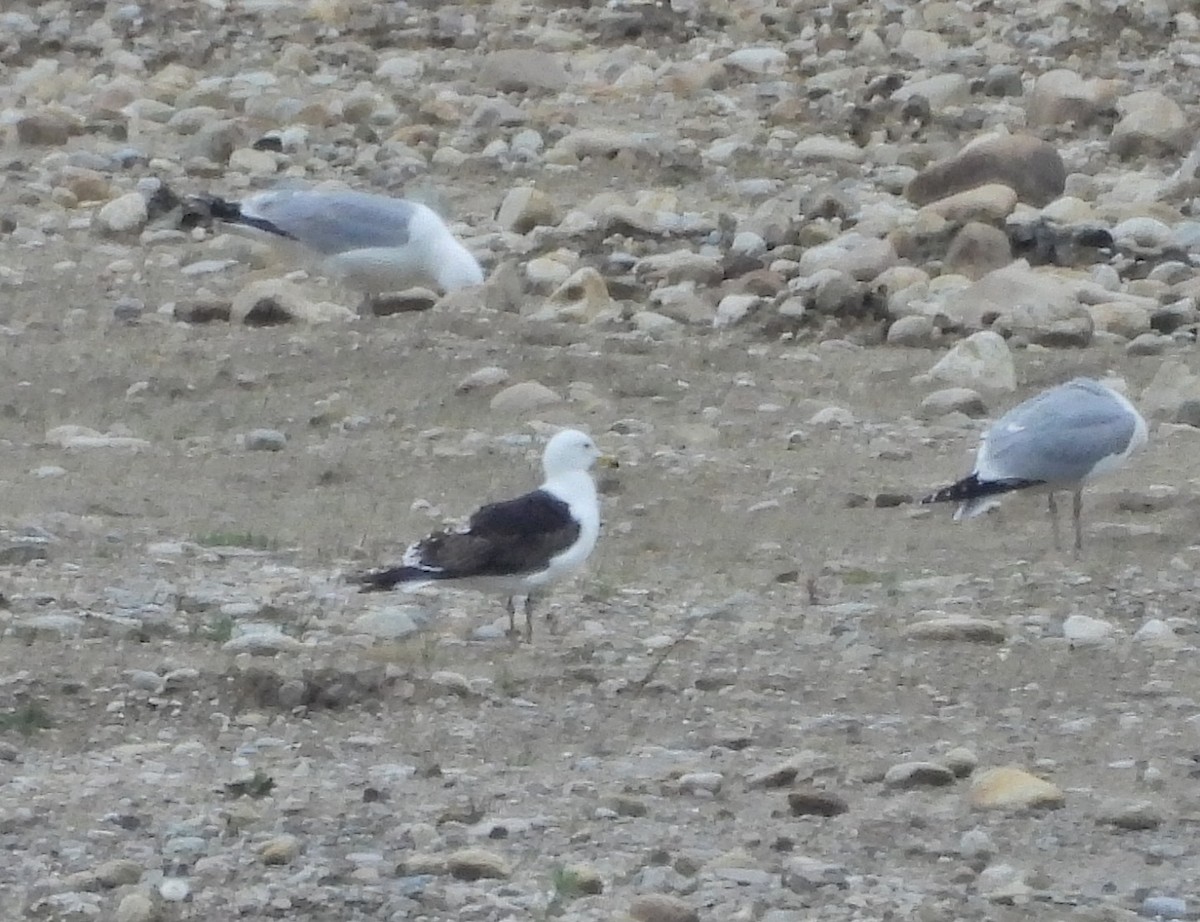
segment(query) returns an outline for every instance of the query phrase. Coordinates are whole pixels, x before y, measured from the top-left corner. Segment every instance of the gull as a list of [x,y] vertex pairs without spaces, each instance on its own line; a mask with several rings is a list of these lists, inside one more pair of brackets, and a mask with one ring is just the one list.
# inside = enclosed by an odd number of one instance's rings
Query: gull
[[1055,491],[1072,491],[1076,554],[1082,550],[1081,508],[1083,488],[1095,478],[1119,468],[1148,440],[1147,423],[1128,398],[1094,379],[1079,377],[1047,390],[1009,410],[985,432],[978,450],[973,471],[966,477],[923,498],[921,503],[959,502],[954,519],[974,517],[999,504],[998,495],[1024,489],[1046,489],[1055,548],[1061,547]]
[[398,587],[407,590],[442,582],[505,595],[511,635],[515,635],[515,597],[524,595],[525,641],[532,642],[534,606],[550,586],[581,567],[596,547],[600,527],[599,501],[590,469],[598,462],[614,467],[616,462],[603,456],[591,438],[580,430],[566,429],[555,434],[546,445],[542,459],[545,481],[536,489],[515,498],[485,505],[473,513],[464,527],[436,532],[408,546],[399,565],[362,574],[355,578],[365,592],[389,590]]
[[198,196],[193,200],[215,218],[256,234],[291,242],[321,258],[323,269],[349,286],[371,297],[420,285],[438,288],[445,292],[482,283],[485,274],[475,257],[457,240],[439,216],[423,203],[381,195],[354,191],[279,188],[254,194],[238,202],[211,196]]

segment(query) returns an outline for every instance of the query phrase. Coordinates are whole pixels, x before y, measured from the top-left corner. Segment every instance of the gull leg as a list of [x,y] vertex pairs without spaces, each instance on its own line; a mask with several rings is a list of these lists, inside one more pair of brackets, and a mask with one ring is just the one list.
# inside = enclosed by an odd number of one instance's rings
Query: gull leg
[[1054,546],[1056,550],[1061,550],[1061,540],[1058,516],[1058,510],[1053,491],[1048,494],[1048,507],[1052,530]]
[[526,643],[532,643],[533,637],[533,613],[537,597],[535,593],[531,591],[526,595],[524,607],[526,622]]
[[506,609],[509,620],[509,636],[515,636],[516,632],[515,621],[515,602],[513,596],[508,596],[506,602]]
[[1082,531],[1081,520],[1082,498],[1082,488],[1079,488],[1074,491],[1073,500],[1073,520],[1075,531],[1075,553],[1078,558],[1082,549]]

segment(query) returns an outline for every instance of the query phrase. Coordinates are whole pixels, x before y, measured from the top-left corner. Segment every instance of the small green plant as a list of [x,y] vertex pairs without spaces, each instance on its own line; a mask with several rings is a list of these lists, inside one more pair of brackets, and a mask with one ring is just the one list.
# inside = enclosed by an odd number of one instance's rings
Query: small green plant
[[559,865],[552,871],[552,882],[555,900],[566,902],[578,898],[586,893],[581,875],[577,870]]
[[36,731],[50,728],[53,722],[49,713],[44,706],[37,702],[27,702],[6,713],[0,713],[0,732],[15,731],[26,737],[30,736]]
[[245,548],[265,551],[274,549],[279,546],[276,540],[264,535],[251,532],[217,531],[200,535],[194,538],[195,543],[205,547],[216,548]]
[[881,575],[862,568],[851,568],[842,571],[839,575],[844,585],[851,586],[856,586],[867,585],[879,582],[881,579]]
[[497,663],[494,675],[495,686],[507,697],[517,697],[521,691],[521,683],[506,661],[502,660]]
[[230,782],[225,785],[225,791],[227,795],[234,798],[246,796],[256,799],[260,799],[269,796],[275,787],[276,783],[272,777],[268,775],[260,768],[256,768],[250,777]]
[[234,620],[230,615],[221,615],[201,627],[200,634],[203,639],[219,644],[223,644],[229,641],[233,636]]
[[583,601],[591,603],[606,603],[615,599],[619,593],[619,589],[617,585],[610,581],[601,577],[594,577],[587,586],[583,594]]

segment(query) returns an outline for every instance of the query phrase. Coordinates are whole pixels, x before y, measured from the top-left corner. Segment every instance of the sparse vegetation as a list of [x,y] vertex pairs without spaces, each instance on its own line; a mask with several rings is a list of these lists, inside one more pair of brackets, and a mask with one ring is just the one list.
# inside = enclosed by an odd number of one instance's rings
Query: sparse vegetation
[[263,551],[274,550],[280,545],[277,540],[266,535],[252,532],[220,531],[215,531],[194,537],[194,542],[204,547],[215,548],[244,548]]
[[219,644],[224,644],[232,638],[234,625],[234,619],[228,615],[221,615],[200,626],[199,632],[200,638]]
[[277,784],[272,777],[268,775],[260,768],[256,768],[248,778],[230,782],[225,785],[225,791],[228,796],[235,798],[244,796],[257,799],[269,796]]
[[53,724],[50,714],[42,704],[35,701],[31,701],[18,706],[11,711],[0,713],[0,732],[15,732],[27,737],[40,730],[49,729]]
[[556,900],[569,901],[584,895],[586,891],[583,886],[581,876],[576,869],[561,866],[555,868],[552,874],[552,883]]

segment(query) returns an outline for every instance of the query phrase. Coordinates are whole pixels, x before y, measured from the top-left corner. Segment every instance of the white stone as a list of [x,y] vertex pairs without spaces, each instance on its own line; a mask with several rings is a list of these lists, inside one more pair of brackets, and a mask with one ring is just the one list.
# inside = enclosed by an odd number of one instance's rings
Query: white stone
[[148,219],[148,209],[145,199],[138,192],[129,192],[103,205],[95,216],[96,225],[102,233],[114,235],[127,234],[138,232],[144,227]]
[[1085,646],[1102,644],[1112,635],[1115,629],[1109,622],[1083,615],[1077,614],[1068,617],[1063,624],[1063,636],[1074,646]]
[[1011,391],[1016,389],[1016,375],[1013,357],[1006,340],[998,334],[990,331],[980,331],[955,344],[929,371],[929,377],[953,386],[998,391]]

